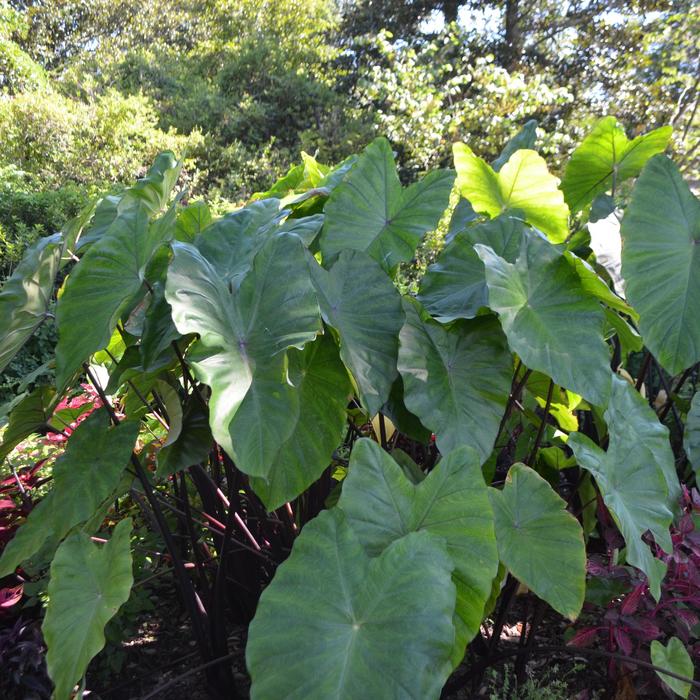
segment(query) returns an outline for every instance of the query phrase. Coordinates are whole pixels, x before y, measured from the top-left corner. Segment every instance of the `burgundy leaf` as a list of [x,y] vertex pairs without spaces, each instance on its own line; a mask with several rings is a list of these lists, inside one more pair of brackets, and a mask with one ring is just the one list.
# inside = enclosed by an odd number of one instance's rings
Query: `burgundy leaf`
[[647,587],[645,582],[635,587],[625,598],[621,606],[620,610],[623,615],[629,615],[635,613],[637,610],[642,597]]
[[633,650],[633,644],[632,640],[627,633],[617,626],[613,630],[613,636],[619,648],[625,655],[630,656]]
[[0,589],[0,609],[6,609],[12,607],[21,600],[23,593],[23,586],[21,585],[11,588],[4,588]]
[[579,630],[567,643],[567,645],[572,646],[584,647],[589,646],[597,639],[598,633],[601,628],[597,627],[590,627]]

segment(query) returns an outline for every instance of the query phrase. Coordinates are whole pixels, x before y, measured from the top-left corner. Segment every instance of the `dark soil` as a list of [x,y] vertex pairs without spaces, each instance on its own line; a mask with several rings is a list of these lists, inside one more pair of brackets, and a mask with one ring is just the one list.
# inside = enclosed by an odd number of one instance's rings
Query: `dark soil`
[[[638,696],[620,693],[620,685],[609,682],[606,661],[582,656],[537,654],[537,647],[565,646],[566,621],[552,612],[547,612],[535,635],[535,651],[527,664],[525,686],[517,690],[514,669],[514,653],[518,648],[524,615],[532,610],[536,600],[528,594],[516,598],[501,635],[500,653],[496,655],[493,665],[486,669],[481,677],[472,673],[474,661],[482,660],[476,655],[469,655],[453,677],[463,679],[459,686],[443,697],[449,700],[465,700],[470,698],[538,700],[543,697],[549,700],[628,700]],[[195,647],[187,618],[175,596],[159,595],[159,602],[155,610],[143,616],[136,635],[120,646],[127,656],[118,675],[93,674],[88,685],[91,700],[143,700],[153,694],[153,700],[209,700],[215,697],[207,691],[204,671],[198,669],[202,662]],[[245,667],[245,628],[238,628],[229,639],[229,647],[233,655],[231,663],[236,687],[234,697],[248,699],[249,681]],[[630,690],[634,691],[628,683],[623,683]]]

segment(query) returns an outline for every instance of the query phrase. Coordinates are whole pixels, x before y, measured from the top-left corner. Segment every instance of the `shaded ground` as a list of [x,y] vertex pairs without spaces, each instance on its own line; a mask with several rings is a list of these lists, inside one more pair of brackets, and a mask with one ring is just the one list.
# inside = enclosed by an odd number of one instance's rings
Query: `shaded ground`
[[[127,657],[119,673],[107,675],[103,672],[90,679],[88,697],[94,700],[143,700],[153,694],[153,700],[209,700],[203,671],[197,670],[201,663],[193,641],[187,618],[174,597],[160,596],[156,609],[144,615],[136,635],[121,646]],[[465,700],[469,698],[486,698],[490,700],[631,700],[637,696],[628,682],[612,687],[607,677],[606,661],[573,656],[556,656],[534,653],[527,665],[525,682],[517,689],[512,652],[518,649],[526,600],[524,595],[513,607],[501,635],[501,647],[507,659],[486,669],[482,677],[472,677],[444,697],[451,700]],[[249,686],[244,657],[245,630],[241,627],[230,638],[230,648],[233,654],[232,664],[238,697],[247,699]],[[566,624],[555,613],[547,613],[535,636],[535,647],[563,646]],[[469,659],[457,670],[456,676],[465,676],[473,668]]]

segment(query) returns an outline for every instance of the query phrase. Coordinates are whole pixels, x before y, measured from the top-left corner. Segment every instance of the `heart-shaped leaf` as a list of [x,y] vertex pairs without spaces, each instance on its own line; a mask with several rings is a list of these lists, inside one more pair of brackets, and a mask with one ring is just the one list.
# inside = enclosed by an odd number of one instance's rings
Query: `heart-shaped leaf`
[[354,251],[344,251],[330,270],[326,271],[311,260],[310,264],[312,275],[324,321],[339,333],[341,358],[355,378],[363,405],[372,417],[388,399],[392,384],[397,375],[398,334],[404,322],[400,296],[390,279],[377,263],[365,253]]
[[403,380],[405,405],[427,427],[435,432],[438,447],[444,455],[462,444],[473,447],[484,461],[491,453],[505,407],[510,387],[512,371],[512,358],[497,320],[491,316],[469,320],[458,320],[446,328],[425,315],[422,319],[417,302],[405,301],[406,322],[401,331],[398,367]]
[[53,697],[57,700],[70,700],[74,686],[83,676],[91,659],[105,646],[104,627],[128,599],[133,582],[130,542],[131,518],[126,518],[117,525],[109,541],[103,545],[94,544],[86,533],[77,533],[69,537],[59,546],[51,565],[51,576],[48,588],[48,603],[42,629],[47,645],[47,665],[49,674],[55,685]]
[[639,136],[632,140],[628,140],[623,129],[614,117],[608,116],[599,121],[572,155],[567,165],[561,186],[567,203],[573,213],[581,210],[594,200],[596,196],[609,190],[629,178],[637,176],[648,159],[652,156],[665,150],[672,134],[672,127],[665,126]]
[[621,227],[623,243],[622,269],[627,297],[640,316],[639,327],[646,346],[669,373],[676,374],[700,361],[700,318],[696,310],[700,307],[700,203],[683,179],[677,167],[670,159],[660,155],[650,160],[637,181]]
[[562,193],[558,188],[558,179],[549,173],[545,160],[533,150],[516,150],[505,165],[497,172],[483,160],[475,155],[467,145],[457,142],[453,148],[455,165],[457,172],[457,186],[461,195],[467,199],[476,211],[493,218],[503,213],[518,212],[529,223],[543,232],[555,243],[563,242],[568,236],[568,218],[569,212]]
[[[693,662],[687,650],[681,640],[672,636],[665,647],[659,640],[652,640],[650,650],[652,664],[692,680],[694,675],[694,667]],[[691,684],[672,677],[660,672],[656,671],[659,678],[675,693],[683,698],[688,698],[691,688]]]
[[315,337],[321,327],[318,303],[308,274],[287,275],[289,268],[306,271],[306,251],[297,236],[282,234],[268,240],[254,258],[252,267],[234,294],[201,253],[191,245],[179,243],[173,245],[174,256],[167,275],[166,298],[171,306],[175,325],[181,333],[199,333],[200,356],[192,362],[200,379],[211,387],[210,422],[214,437],[236,462],[240,469],[253,476],[266,476],[269,462],[282,442],[290,436],[298,413],[298,398],[287,380],[285,350],[290,347],[300,348]]
[[338,505],[347,515],[349,524],[370,556],[377,556],[393,542],[409,533],[423,530],[443,538],[455,566],[453,578],[457,588],[457,601],[455,621],[457,635],[453,661],[455,666],[461,661],[467,644],[479,630],[486,602],[490,595],[492,581],[498,571],[498,555],[493,525],[493,516],[477,453],[469,447],[462,447],[450,453],[417,485],[411,482],[395,460],[370,439],[360,439],[353,447],[349,468]]
[[378,138],[367,147],[347,176],[331,195],[324,209],[326,218],[320,244],[324,259],[332,259],[344,250],[364,251],[377,261],[386,271],[393,270],[400,262],[410,260],[425,233],[435,228],[447,206],[454,179],[454,172],[437,170],[405,189],[401,188],[391,147],[386,138]]
[[586,294],[577,273],[562,255],[545,240],[534,234],[523,236],[520,254],[514,265],[499,256],[490,248],[480,244],[474,246],[485,265],[490,308],[497,313],[512,350],[518,354],[527,367],[546,373],[558,384],[580,395],[595,404],[604,405],[609,394],[610,379],[609,354],[602,335],[604,319],[603,311],[596,299]]
[[[436,699],[452,668],[449,660],[454,644],[453,616],[455,604],[455,588],[451,578],[453,565],[440,540],[426,532],[413,532],[392,543],[377,557],[369,559],[340,510],[325,511],[305,526],[288,560],[280,566],[272,582],[263,593],[250,629],[245,658],[252,678],[251,699],[284,698],[288,700],[358,700],[398,697],[415,700]],[[289,630],[297,630],[291,644]]]
[[[605,501],[624,537],[627,547],[627,561],[647,574],[652,595],[658,600],[660,595],[660,584],[667,566],[654,556],[642,537],[649,530],[660,547],[667,552],[673,551],[669,530],[673,514],[669,507],[668,472],[656,462],[660,451],[660,431],[647,418],[630,396],[634,389],[624,380],[614,376],[609,406],[604,414],[609,433],[609,447],[605,452],[582,433],[571,433],[568,443],[581,466],[591,472]],[[651,429],[653,438],[645,439]]]
[[510,468],[503,490],[489,489],[494,515],[497,542],[500,559],[513,575],[561,614],[574,620],[580,612],[584,601],[586,570],[586,554],[582,529],[579,523],[566,509],[566,502],[556,494],[547,481],[526,465],[518,463]]

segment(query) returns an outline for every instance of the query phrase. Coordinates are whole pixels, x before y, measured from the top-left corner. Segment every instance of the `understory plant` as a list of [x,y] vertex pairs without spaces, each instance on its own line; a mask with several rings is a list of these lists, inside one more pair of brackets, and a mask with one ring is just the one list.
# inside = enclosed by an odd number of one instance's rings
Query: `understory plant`
[[[135,504],[163,541],[213,697],[239,698],[227,643],[232,624],[250,624],[246,654],[253,698],[438,698],[469,650],[487,665],[497,657],[501,625],[519,583],[539,599],[519,656],[530,654],[545,604],[570,621],[579,617],[586,595],[586,550],[597,551],[611,529],[618,537],[614,563],[644,576],[650,598],[659,603],[673,545],[670,527],[682,528],[679,473],[690,483],[700,462],[700,398],[688,405],[677,398],[700,360],[700,205],[665,152],[672,130],[665,126],[630,140],[610,116],[600,121],[571,156],[560,182],[537,152],[535,124],[528,124],[491,164],[476,156],[465,142],[454,144],[454,170],[436,170],[403,188],[389,141],[380,138],[332,170],[309,157],[245,206],[216,220],[207,205],[178,190],[180,166],[171,153],[160,154],[147,176],[119,195],[101,198],[59,232],[34,244],[0,293],[0,369],[43,324],[56,323],[55,385],[29,382],[12,406],[0,448],[3,459],[31,433],[62,436],[65,450],[53,465],[51,490],[30,512],[0,557],[0,575],[25,580],[49,566],[48,602],[42,627],[57,700],[68,698],[104,644],[104,626],[131,596],[133,527],[122,506]],[[397,291],[396,273],[444,216],[453,193],[458,195],[443,248],[412,297]],[[668,688],[688,696],[697,644],[673,636],[652,659]],[[650,366],[657,364],[672,380],[656,410],[642,394]],[[591,224],[602,222],[610,242],[622,241],[621,263],[596,255]],[[669,441],[669,412],[685,426],[685,449]],[[90,412],[82,403],[59,419],[83,384],[92,392]],[[59,273],[55,318],[50,310]],[[482,622],[495,616],[490,638]]]

